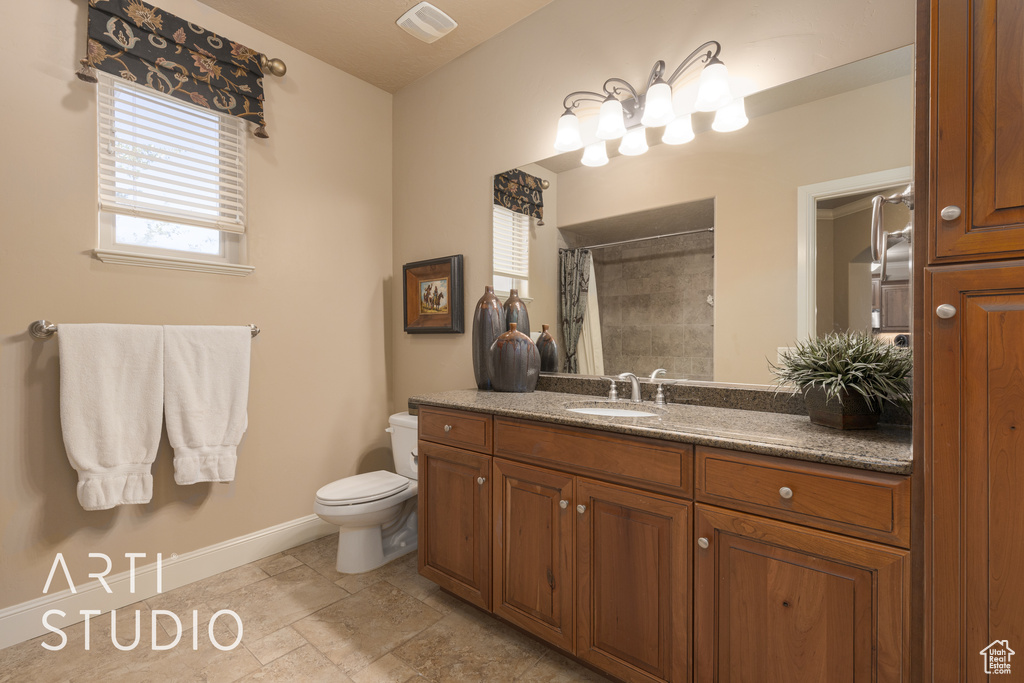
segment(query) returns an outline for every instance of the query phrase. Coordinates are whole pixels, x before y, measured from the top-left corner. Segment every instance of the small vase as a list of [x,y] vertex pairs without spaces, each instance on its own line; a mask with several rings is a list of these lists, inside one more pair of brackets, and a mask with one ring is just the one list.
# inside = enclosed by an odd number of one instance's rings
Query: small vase
[[515,323],[519,332],[529,337],[530,335],[530,328],[529,317],[526,305],[518,296],[518,289],[510,289],[510,295],[503,307],[505,315],[506,329],[511,329],[511,325]]
[[496,297],[492,286],[486,286],[484,294],[476,305],[473,318],[472,337],[472,359],[475,378],[478,389],[487,390],[492,388],[488,366],[491,346],[498,337],[506,330],[505,315],[500,300]]
[[549,325],[543,324],[541,333],[536,343],[540,356],[541,372],[557,372],[558,368],[558,350],[557,343],[549,332]]
[[536,346],[530,338],[517,330],[517,323],[512,323],[509,331],[499,336],[491,346],[489,358],[489,371],[493,389],[497,391],[526,393],[535,391],[540,371],[540,355]]
[[805,403],[811,423],[838,429],[876,429],[879,415],[860,393],[843,391],[841,403],[838,398],[826,396],[825,390],[819,386],[811,385],[803,389]]

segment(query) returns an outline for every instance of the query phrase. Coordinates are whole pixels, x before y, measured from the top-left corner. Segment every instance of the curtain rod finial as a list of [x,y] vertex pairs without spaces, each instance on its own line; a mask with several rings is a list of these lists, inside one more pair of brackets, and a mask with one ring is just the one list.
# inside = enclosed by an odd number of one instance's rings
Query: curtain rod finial
[[264,71],[278,77],[283,77],[287,71],[287,67],[283,60],[276,58],[269,58],[264,54],[260,54],[260,66]]

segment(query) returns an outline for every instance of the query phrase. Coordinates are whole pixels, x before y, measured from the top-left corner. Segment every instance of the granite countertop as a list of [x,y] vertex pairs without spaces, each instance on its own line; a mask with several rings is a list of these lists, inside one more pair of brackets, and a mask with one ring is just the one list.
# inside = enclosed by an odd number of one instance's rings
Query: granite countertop
[[[911,429],[905,427],[882,425],[876,430],[839,430],[811,424],[806,416],[671,403],[663,408],[646,401],[640,407],[620,400],[614,403],[581,395],[543,391],[528,393],[502,393],[472,389],[447,391],[412,397],[409,403],[466,410],[680,442],[897,474],[909,474],[912,467]],[[653,417],[606,417],[567,412],[566,404],[576,407],[592,406],[633,407],[658,414]]]

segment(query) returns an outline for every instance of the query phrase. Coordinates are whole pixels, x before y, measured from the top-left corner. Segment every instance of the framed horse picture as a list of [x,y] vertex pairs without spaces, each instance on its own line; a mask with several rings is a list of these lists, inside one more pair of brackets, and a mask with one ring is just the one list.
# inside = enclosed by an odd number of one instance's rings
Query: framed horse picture
[[403,270],[404,331],[411,334],[426,333],[464,333],[463,254],[450,256],[405,264]]

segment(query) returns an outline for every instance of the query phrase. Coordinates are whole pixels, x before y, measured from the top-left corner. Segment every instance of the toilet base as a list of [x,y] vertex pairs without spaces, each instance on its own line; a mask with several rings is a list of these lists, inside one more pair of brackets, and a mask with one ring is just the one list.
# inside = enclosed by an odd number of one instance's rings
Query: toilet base
[[339,533],[336,568],[340,573],[353,574],[368,572],[417,549],[417,528],[416,497],[405,502],[401,515],[395,522],[385,528],[378,526],[351,529],[343,528]]

